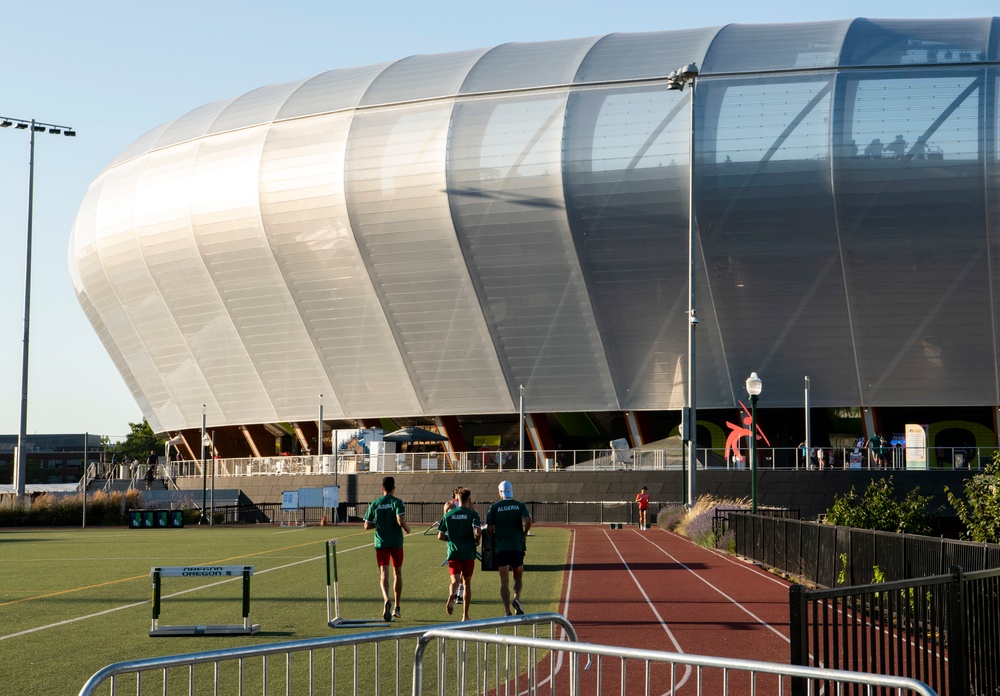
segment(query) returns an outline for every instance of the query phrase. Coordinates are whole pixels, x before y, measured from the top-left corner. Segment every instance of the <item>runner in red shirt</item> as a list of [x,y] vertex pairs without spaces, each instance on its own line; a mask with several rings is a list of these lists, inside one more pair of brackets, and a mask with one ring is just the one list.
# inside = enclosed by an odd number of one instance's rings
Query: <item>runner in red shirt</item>
[[649,504],[649,496],[647,491],[647,487],[644,486],[636,497],[636,501],[638,505],[640,530],[648,530],[647,516],[647,512]]

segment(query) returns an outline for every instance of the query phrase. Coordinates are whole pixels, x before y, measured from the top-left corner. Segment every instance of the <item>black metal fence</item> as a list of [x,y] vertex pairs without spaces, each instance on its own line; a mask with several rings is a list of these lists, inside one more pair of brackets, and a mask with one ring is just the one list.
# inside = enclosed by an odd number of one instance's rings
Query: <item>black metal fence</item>
[[[794,584],[789,593],[791,664],[895,675],[919,679],[940,693],[955,696],[1000,694],[1000,569],[965,573],[957,565],[949,574],[917,579],[811,591]],[[792,694],[831,693],[832,684],[808,684],[802,679],[793,681]]]
[[[638,524],[637,506],[631,501],[591,502],[526,502],[534,523],[563,524],[603,524],[607,523]],[[217,522],[229,524],[279,523],[283,521],[283,514],[280,503],[249,503],[240,505],[215,506],[214,510]],[[406,502],[406,519],[413,524],[429,524],[439,521],[443,513],[442,501],[428,502]],[[360,520],[368,504],[341,503],[338,512],[338,520],[343,522]],[[319,523],[326,511],[318,507],[295,511],[286,511],[296,514],[284,515],[302,523]],[[650,524],[655,524],[657,510],[664,504],[651,502],[648,514]],[[474,503],[483,517],[493,501],[482,501]]]
[[[807,590],[799,584],[790,589],[791,663],[897,675],[921,679],[935,689],[954,696],[1000,694],[1000,545],[864,530],[730,510],[724,523],[733,531],[737,554],[831,589]],[[793,685],[794,694],[819,693],[825,685],[808,685],[800,682]]]
[[[525,503],[529,510],[533,523],[552,524],[603,524],[607,523],[638,524],[637,508],[634,502],[627,501],[563,502],[545,502],[529,501]],[[408,502],[406,504],[406,516],[408,522],[419,524],[437,522],[443,514],[443,502]],[[474,502],[477,509],[482,517],[495,500]],[[656,518],[656,511],[662,504],[650,502],[649,515],[649,523],[654,525]],[[359,513],[363,515],[363,508],[359,508]]]
[[730,511],[727,523],[734,533],[736,554],[753,560],[824,587],[867,584],[878,581],[894,581],[948,574],[951,567],[959,566],[969,572],[1000,568],[1000,545],[851,528],[742,512]]

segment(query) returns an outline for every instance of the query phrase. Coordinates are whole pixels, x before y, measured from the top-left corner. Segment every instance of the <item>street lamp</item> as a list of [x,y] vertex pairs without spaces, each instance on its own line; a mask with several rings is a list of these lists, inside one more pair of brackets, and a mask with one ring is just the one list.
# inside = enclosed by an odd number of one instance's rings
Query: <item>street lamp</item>
[[210,520],[206,519],[207,499],[207,477],[206,454],[206,446],[210,441],[207,440],[206,428],[207,422],[207,416],[206,405],[203,403],[203,409],[200,440],[201,444],[201,465],[203,476],[203,492],[200,525],[210,523]]
[[47,132],[51,134],[75,137],[76,132],[70,127],[44,123],[31,119],[27,120],[0,116],[0,128],[8,128],[12,126],[17,130],[27,130],[29,134],[28,201],[27,214],[25,268],[21,388],[20,414],[17,447],[17,463],[14,469],[13,483],[18,501],[22,501],[25,491],[27,468],[26,435],[29,345],[30,304],[31,266],[33,208],[33,192],[35,132]]
[[684,429],[683,437],[689,444],[689,455],[687,459],[690,463],[688,475],[688,504],[693,506],[696,500],[697,440],[697,422],[695,368],[695,330],[698,323],[695,306],[695,233],[696,227],[694,203],[695,123],[695,85],[699,72],[696,64],[691,63],[669,74],[666,83],[667,90],[675,91],[683,91],[686,85],[690,85],[690,119],[688,176],[689,180],[688,205],[689,228],[688,233],[688,291],[689,297],[688,318],[688,352],[687,402],[682,422]]
[[752,372],[750,376],[746,381],[746,389],[749,395],[751,407],[751,425],[750,458],[751,480],[751,512],[755,514],[757,510],[757,478],[756,474],[757,462],[756,431],[756,407],[762,388],[762,382],[756,372]]

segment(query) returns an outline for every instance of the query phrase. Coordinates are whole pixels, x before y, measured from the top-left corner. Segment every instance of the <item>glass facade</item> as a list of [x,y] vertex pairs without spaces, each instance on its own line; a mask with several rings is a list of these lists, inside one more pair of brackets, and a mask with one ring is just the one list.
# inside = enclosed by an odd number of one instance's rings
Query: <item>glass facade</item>
[[[999,21],[992,19],[951,21],[867,20],[623,34],[484,49],[330,72],[201,107],[137,140],[94,181],[81,207],[70,243],[70,271],[82,306],[155,431],[200,427],[203,404],[213,426],[314,419],[320,393],[328,419],[515,413],[523,384],[533,412],[678,410],[685,404],[689,183],[692,179],[696,226],[699,408],[735,407],[751,370],[767,378],[769,407],[801,406],[803,375],[809,375],[816,407],[998,406],[999,292],[991,270],[1000,264],[997,115]],[[666,90],[666,74],[692,61],[702,68],[695,90]]]

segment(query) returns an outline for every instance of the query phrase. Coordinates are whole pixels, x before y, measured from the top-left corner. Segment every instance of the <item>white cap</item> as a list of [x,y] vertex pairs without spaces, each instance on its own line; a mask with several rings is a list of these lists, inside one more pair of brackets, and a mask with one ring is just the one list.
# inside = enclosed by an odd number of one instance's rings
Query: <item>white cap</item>
[[512,484],[506,480],[499,483],[498,488],[498,492],[506,499],[513,499],[513,491]]

